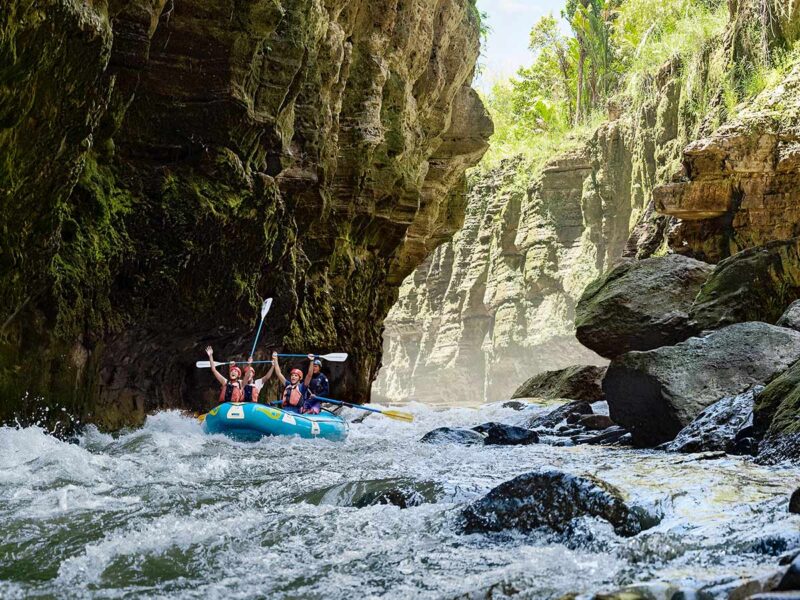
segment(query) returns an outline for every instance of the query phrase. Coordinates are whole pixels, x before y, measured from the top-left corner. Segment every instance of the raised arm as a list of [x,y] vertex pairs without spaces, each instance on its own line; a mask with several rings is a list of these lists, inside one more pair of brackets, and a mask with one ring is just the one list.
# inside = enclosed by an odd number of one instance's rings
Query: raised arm
[[273,364],[274,369],[279,381],[280,381],[281,385],[286,385],[286,378],[282,373],[279,364],[277,352],[273,352],[272,356]]
[[266,375],[261,378],[262,384],[266,384],[271,378],[275,370],[275,366],[273,365],[272,365]]
[[315,357],[314,354],[308,354],[309,361],[309,365],[307,373],[304,381],[304,385],[308,388],[312,378],[313,374],[313,365]]
[[250,381],[254,378],[254,370],[252,366],[253,358],[251,355],[248,360],[247,365],[245,368],[245,373],[242,384],[244,386],[248,385]]
[[215,363],[213,356],[213,348],[209,345],[206,350],[210,363],[212,372],[214,376],[221,385],[225,385],[227,382],[225,378],[218,372],[216,368]]

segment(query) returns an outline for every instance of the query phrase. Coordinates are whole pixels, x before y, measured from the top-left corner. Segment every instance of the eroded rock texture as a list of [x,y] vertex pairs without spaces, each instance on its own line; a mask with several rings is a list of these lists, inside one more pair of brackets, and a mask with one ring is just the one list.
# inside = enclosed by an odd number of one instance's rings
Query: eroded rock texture
[[477,15],[470,0],[198,1],[149,0],[111,1],[106,11],[93,2],[57,0],[35,3],[11,0],[0,18],[0,154],[1,223],[0,260],[0,384],[4,418],[43,401],[17,402],[27,391],[112,427],[139,420],[151,408],[170,406],[201,408],[213,395],[211,377],[190,367],[206,343],[213,343],[220,358],[249,352],[260,297],[275,297],[261,348],[276,345],[295,351],[338,350],[350,352],[350,361],[331,371],[336,392],[356,401],[365,401],[380,360],[382,322],[405,276],[460,225],[464,208],[464,169],[480,159],[493,127],[470,83],[479,48]]
[[[705,93],[704,82],[686,85],[679,74],[687,65],[675,60],[641,82],[641,94],[622,116],[599,127],[587,142],[539,167],[511,160],[494,170],[476,176],[471,185],[464,228],[409,277],[401,289],[400,300],[386,321],[384,364],[375,387],[377,394],[391,398],[409,397],[426,400],[474,402],[507,399],[517,386],[534,374],[578,364],[604,365],[605,361],[575,341],[575,306],[586,286],[613,266],[623,255],[642,258],[664,248],[668,218],[655,214],[651,200],[653,186],[668,181],[678,166],[682,148],[708,126],[685,107]],[[441,391],[457,384],[457,397]],[[708,63],[709,53],[692,59]]]

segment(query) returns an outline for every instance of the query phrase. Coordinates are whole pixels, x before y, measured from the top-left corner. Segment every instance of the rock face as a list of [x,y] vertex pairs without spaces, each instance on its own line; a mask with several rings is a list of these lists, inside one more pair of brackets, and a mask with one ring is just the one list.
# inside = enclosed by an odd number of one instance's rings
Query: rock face
[[646,447],[670,441],[707,407],[722,398],[739,394],[755,385],[767,383],[800,358],[800,332],[763,323],[743,323],[729,326],[704,337],[695,337],[676,345],[643,352],[630,352],[614,360],[610,365],[603,385],[613,420],[631,431],[635,443]]
[[624,503],[620,491],[606,483],[591,477],[580,477],[559,471],[551,470],[525,474],[499,485],[482,498],[466,508],[463,512],[465,531],[469,533],[499,531],[510,529],[528,531],[543,527],[559,532],[566,531],[575,519],[585,516],[598,517],[611,523],[616,533],[622,536],[632,536],[647,528],[638,514]]
[[752,427],[752,420],[754,401],[755,396],[763,390],[763,386],[756,386],[755,388],[737,396],[722,399],[702,411],[695,420],[679,432],[675,439],[666,446],[667,451],[680,452],[695,452],[722,451],[730,453],[737,453],[737,443],[741,438],[740,434],[745,428]]
[[743,251],[719,263],[701,289],[691,310],[691,317],[699,329],[715,329],[738,322],[759,321],[776,323],[789,305],[800,296],[800,237],[785,241],[777,241]]
[[689,144],[683,151],[683,170],[675,182],[656,188],[653,194],[657,210],[662,214],[675,216],[683,219],[670,233],[670,246],[680,252],[689,253],[698,258],[715,262],[741,250],[761,245],[772,240],[789,239],[800,235],[800,221],[797,217],[800,204],[800,91],[800,66],[777,86],[763,93],[733,121],[722,126],[713,134]]
[[701,287],[713,270],[712,265],[677,255],[626,262],[616,267],[586,288],[577,306],[576,334],[581,343],[609,359],[633,350],[642,351],[680,342],[691,336],[695,330],[689,322],[689,311],[695,298]]
[[168,0],[98,3],[56,0],[34,3],[11,0],[0,38],[0,53],[11,61],[0,75],[0,179],[2,239],[0,243],[0,398],[0,420],[37,405],[18,402],[27,393],[109,427],[137,422],[152,408],[174,406],[200,409],[214,396],[211,378],[190,366],[212,342],[219,358],[240,356],[250,348],[260,297],[275,298],[261,349],[276,346],[303,352],[346,348],[351,360],[330,370],[336,392],[363,402],[380,363],[382,322],[404,278],[461,224],[464,208],[464,170],[481,158],[493,127],[470,83],[479,48],[479,22],[470,0],[285,2],[245,3],[188,0],[177,6]]
[[575,365],[562,370],[545,372],[535,376],[528,380],[513,393],[512,398],[543,398],[548,399],[563,398],[586,401],[590,403],[603,400],[602,381],[606,371],[605,367]]

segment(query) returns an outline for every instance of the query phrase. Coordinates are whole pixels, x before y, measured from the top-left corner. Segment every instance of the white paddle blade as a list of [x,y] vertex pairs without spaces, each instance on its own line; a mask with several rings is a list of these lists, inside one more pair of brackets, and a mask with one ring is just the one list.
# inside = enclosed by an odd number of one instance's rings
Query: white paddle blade
[[[196,364],[196,368],[210,368],[212,364],[208,361],[197,361]],[[220,366],[225,364],[227,363],[219,362],[214,361],[214,366]]]
[[266,315],[269,311],[272,303],[272,298],[268,298],[263,302],[261,310],[261,316],[262,320],[264,319]]
[[330,362],[345,362],[348,357],[348,353],[331,353],[324,355],[320,355],[320,358]]

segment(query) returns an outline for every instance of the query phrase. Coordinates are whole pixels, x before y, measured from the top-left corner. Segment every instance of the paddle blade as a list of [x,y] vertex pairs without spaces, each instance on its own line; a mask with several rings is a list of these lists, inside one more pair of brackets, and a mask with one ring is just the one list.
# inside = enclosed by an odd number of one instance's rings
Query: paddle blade
[[263,320],[268,312],[269,312],[272,302],[272,298],[267,298],[263,303],[261,309],[261,319]]
[[198,415],[197,418],[200,423],[203,423],[205,420],[207,415],[205,414],[200,414],[202,415]]
[[388,410],[382,410],[380,414],[396,420],[399,420],[407,422],[413,422],[414,418],[411,414],[398,411]]
[[346,361],[348,357],[348,353],[329,353],[331,354],[319,355],[319,358],[323,359],[330,362],[342,362]]
[[[210,368],[212,364],[208,361],[197,361],[196,364],[196,368]],[[214,361],[214,366],[221,366],[227,363],[219,362]]]

